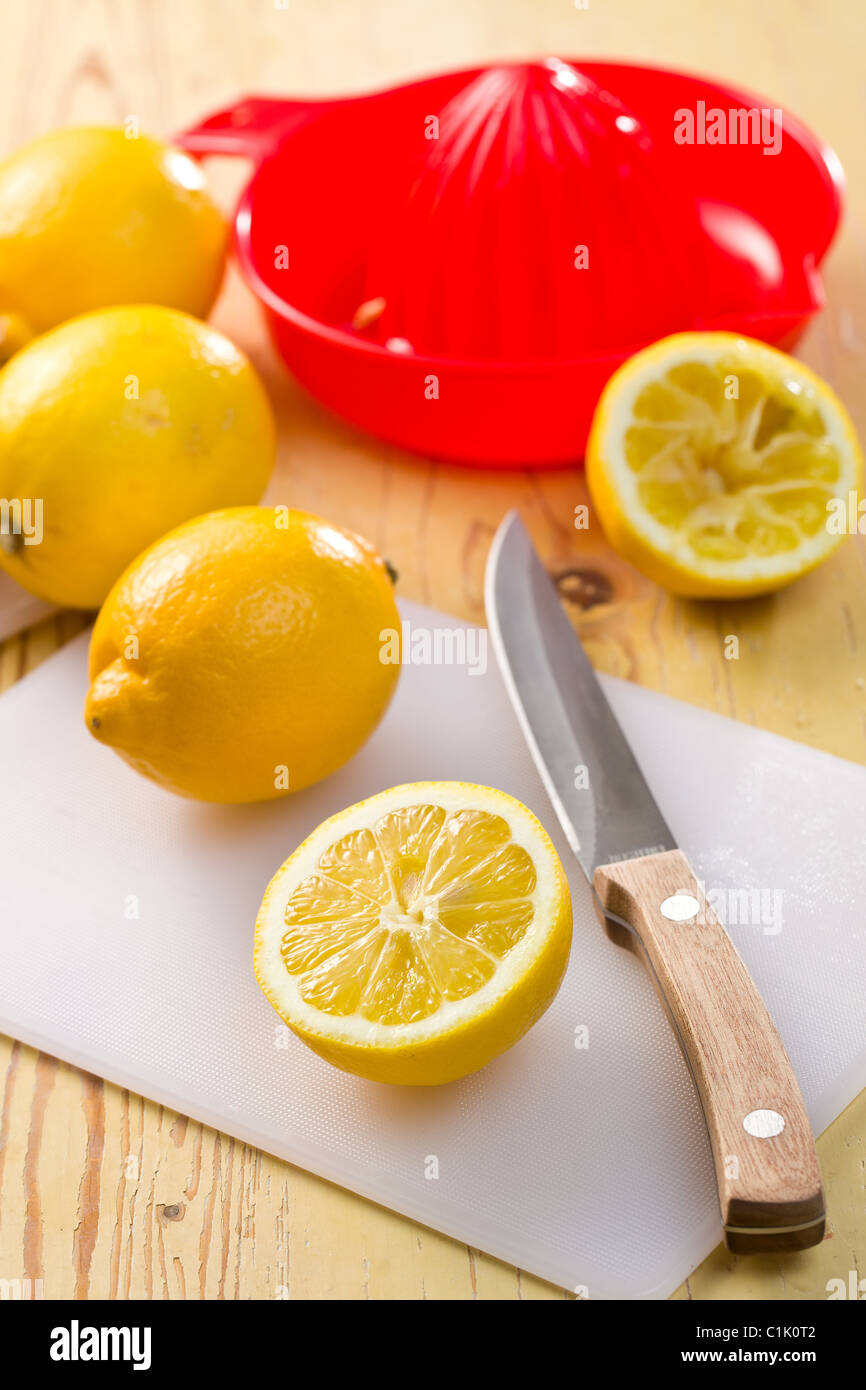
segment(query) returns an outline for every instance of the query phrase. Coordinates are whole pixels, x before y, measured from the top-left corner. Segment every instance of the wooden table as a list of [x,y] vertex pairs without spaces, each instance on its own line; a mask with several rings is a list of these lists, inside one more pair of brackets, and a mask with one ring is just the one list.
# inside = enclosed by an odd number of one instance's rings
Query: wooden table
[[[361,89],[451,66],[526,54],[621,56],[712,72],[789,106],[836,148],[849,176],[847,224],[826,265],[830,303],[801,346],[804,358],[834,383],[866,435],[863,382],[866,323],[866,158],[862,72],[865,12],[848,0],[735,0],[713,7],[686,0],[589,0],[371,0],[111,0],[35,0],[0,10],[0,151],[45,130],[69,123],[117,123],[134,114],[145,130],[166,134],[247,92],[318,94]],[[563,1299],[563,1292],[197,1124],[11,1041],[0,1040],[0,1065],[5,1073],[0,1126],[0,1276],[41,1279],[44,1297]],[[276,403],[281,423],[281,462],[269,499],[311,509],[367,534],[398,567],[401,594],[482,622],[482,568],[492,531],[507,506],[519,505],[570,602],[582,638],[599,668],[850,758],[866,762],[866,546],[851,539],[829,565],[777,597],[726,606],[677,602],[616,560],[598,531],[574,532],[573,508],[586,497],[581,473],[479,474],[404,456],[329,419],[282,374],[267,347],[255,307],[243,287],[231,276],[215,318],[258,362]],[[866,1092],[819,1140],[831,1221],[824,1245],[799,1257],[738,1260],[719,1249],[676,1293],[679,1298],[824,1298],[826,1281],[862,1268],[866,1254]],[[0,647],[0,688],[7,687],[81,628],[84,619],[70,613]],[[228,205],[240,171],[216,161],[213,184]],[[739,635],[739,660],[725,660],[724,638]]]

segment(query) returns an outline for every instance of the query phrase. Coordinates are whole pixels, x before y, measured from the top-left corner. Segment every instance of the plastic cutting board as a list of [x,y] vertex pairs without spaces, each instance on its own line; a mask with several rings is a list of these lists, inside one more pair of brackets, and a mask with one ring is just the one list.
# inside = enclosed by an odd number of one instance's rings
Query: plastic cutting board
[[[3,1031],[247,1141],[549,1280],[598,1298],[663,1297],[673,1289],[721,1238],[710,1158],[698,1103],[671,1032],[640,962],[605,938],[521,738],[491,654],[485,675],[448,665],[405,667],[394,704],[373,739],[345,770],[289,801],[224,809],[186,802],[156,788],[87,736],[82,720],[87,638],[82,636],[1,697],[0,710],[3,781],[0,840],[5,909],[0,933],[0,1027]],[[425,778],[456,778],[498,785],[525,801],[547,825],[570,873],[575,920],[572,960],[557,1001],[527,1038],[480,1074],[439,1090],[392,1089],[335,1072],[284,1030],[255,985],[251,964],[252,926],[263,888],[280,862],[315,825],[335,810],[394,783]],[[604,685],[672,828],[729,922],[729,929],[770,1006],[801,1081],[814,1128],[820,1132],[866,1083],[866,769],[628,684],[605,678]],[[456,621],[404,603],[412,626],[458,628]]]

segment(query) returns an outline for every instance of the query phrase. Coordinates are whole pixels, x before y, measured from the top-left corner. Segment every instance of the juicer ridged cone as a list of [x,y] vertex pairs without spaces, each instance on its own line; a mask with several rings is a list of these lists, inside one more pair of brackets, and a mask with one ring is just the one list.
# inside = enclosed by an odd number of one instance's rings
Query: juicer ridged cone
[[487,69],[450,99],[428,131],[408,177],[394,180],[394,193],[368,246],[366,298],[386,303],[370,335],[383,342],[403,339],[417,352],[454,358],[508,360],[572,358],[664,334],[681,325],[695,301],[695,252],[702,235],[690,191],[660,185],[653,141],[639,119],[616,98],[571,65],[552,61]]

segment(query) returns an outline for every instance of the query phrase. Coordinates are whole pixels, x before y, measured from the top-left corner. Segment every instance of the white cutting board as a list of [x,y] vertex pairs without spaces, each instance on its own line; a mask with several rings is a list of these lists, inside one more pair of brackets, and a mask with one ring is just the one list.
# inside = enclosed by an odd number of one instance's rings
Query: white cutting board
[[[88,737],[80,715],[85,688],[86,635],[63,650],[0,699],[0,751],[3,773],[0,849],[5,908],[0,936],[0,1029],[197,1118],[563,1286],[586,1288],[590,1298],[665,1297],[721,1238],[710,1158],[697,1100],[668,1025],[640,962],[608,941],[594,917],[588,888],[570,857],[492,663],[484,676],[447,666],[404,669],[395,702],[373,739],[351,764],[325,783],[280,803],[232,809],[193,804],[161,792]],[[402,780],[458,778],[501,786],[530,805],[550,830],[569,872],[576,920],[571,965],[555,1004],[526,1039],[480,1074],[439,1090],[391,1089],[337,1073],[284,1030],[255,985],[251,964],[252,928],[262,891],[276,867],[316,824],[340,807]],[[708,888],[765,890],[766,923],[729,928],[778,1023],[804,1091],[815,1131],[823,1129],[866,1083],[866,769],[608,678],[604,684],[667,818]],[[403,604],[413,624],[458,626],[455,621]],[[782,930],[773,923],[773,893],[782,893]]]
[[57,611],[56,607],[33,596],[15,581],[4,571],[0,570],[0,641],[3,641]]

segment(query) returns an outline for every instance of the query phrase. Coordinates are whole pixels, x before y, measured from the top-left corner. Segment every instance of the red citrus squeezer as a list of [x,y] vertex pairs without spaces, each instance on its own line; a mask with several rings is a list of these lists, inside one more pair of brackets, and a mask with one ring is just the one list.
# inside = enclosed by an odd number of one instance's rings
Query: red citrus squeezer
[[564,465],[581,458],[595,402],[607,378],[630,353],[670,331],[728,328],[789,348],[824,300],[818,268],[839,223],[843,176],[836,156],[793,118],[763,99],[693,75],[626,64],[548,60],[453,72],[365,96],[317,101],[248,97],[180,135],[179,143],[195,154],[238,154],[257,166],[236,210],[235,245],[243,275],[264,306],[276,347],[293,373],[324,405],[362,429],[419,454],[484,466]]

